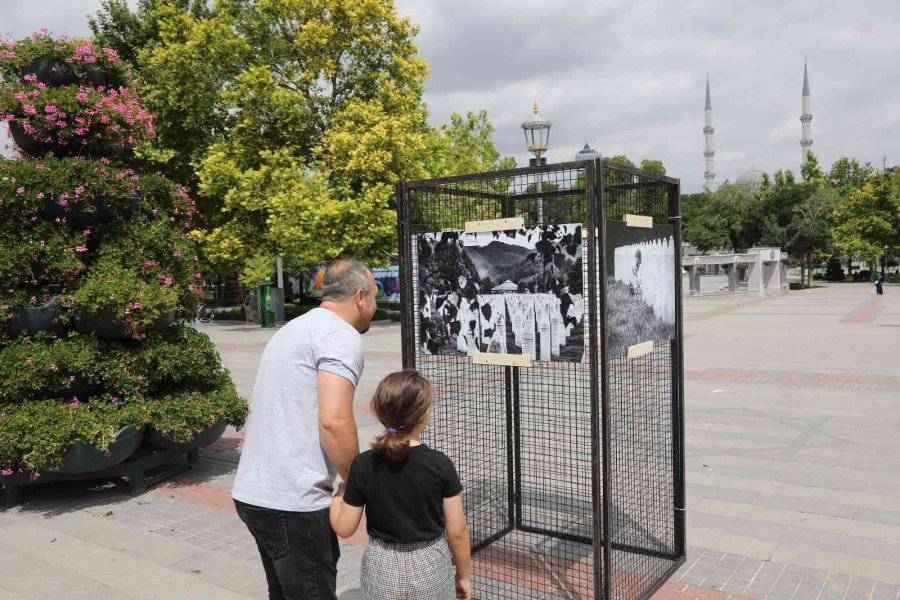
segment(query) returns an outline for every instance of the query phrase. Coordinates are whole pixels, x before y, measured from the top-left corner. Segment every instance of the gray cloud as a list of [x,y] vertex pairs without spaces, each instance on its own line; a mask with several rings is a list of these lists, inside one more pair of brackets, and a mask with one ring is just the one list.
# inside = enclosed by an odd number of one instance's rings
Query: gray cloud
[[710,74],[714,115],[717,180],[732,179],[751,166],[771,172],[779,168],[800,169],[800,116],[803,58],[808,55],[812,101],[814,150],[826,166],[844,154],[880,165],[885,154],[889,164],[900,164],[900,75],[895,64],[900,52],[900,5],[891,0],[851,3],[765,0],[722,3],[713,1],[626,3],[526,0],[494,2],[423,0],[397,0],[398,10],[420,24],[419,49],[433,67],[426,97],[436,123],[455,112],[486,108],[497,127],[496,142],[501,152],[527,160],[519,124],[528,117],[533,98],[540,102],[542,116],[552,121],[550,161],[570,160],[586,141],[605,155],[624,153],[637,162],[642,158],[662,159],[673,176],[681,178],[683,192],[700,191],[703,181],[703,104],[706,72]]
[[[812,99],[814,150],[826,166],[844,154],[881,166],[881,157],[887,154],[889,164],[900,164],[900,72],[895,64],[900,53],[900,5],[894,0],[865,0],[861,2],[744,0],[725,3],[712,0],[629,2],[625,0],[396,0],[398,11],[420,24],[419,47],[432,68],[426,95],[435,124],[446,120],[452,112],[487,109],[497,129],[496,141],[501,153],[514,155],[522,165],[527,159],[520,126],[537,98],[543,116],[552,121],[550,161],[570,160],[586,141],[605,155],[624,153],[636,161],[646,157],[663,160],[672,176],[681,178],[684,193],[699,191],[703,182],[703,104],[706,72],[711,78],[718,180],[731,179],[752,166],[771,172],[779,168],[800,169],[800,97],[804,56],[808,56]],[[95,12],[100,0],[0,0],[3,17],[0,32],[18,38],[46,25],[56,34],[87,35],[86,14]]]

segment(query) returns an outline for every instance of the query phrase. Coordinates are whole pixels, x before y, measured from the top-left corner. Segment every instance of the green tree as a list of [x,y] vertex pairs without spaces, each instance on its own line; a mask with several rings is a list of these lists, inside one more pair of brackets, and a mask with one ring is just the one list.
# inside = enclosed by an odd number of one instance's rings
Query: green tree
[[[222,100],[222,93],[232,79],[246,67],[249,47],[230,35],[228,22],[217,18],[217,9],[205,0],[139,0],[133,12],[126,0],[105,0],[96,16],[89,18],[89,26],[100,43],[115,50],[132,65],[138,76],[146,105],[156,117],[157,140],[142,150],[146,159],[163,167],[169,177],[197,191],[198,182],[194,167],[202,158],[208,147],[231,126],[231,114]],[[221,203],[199,197],[200,221],[206,225],[218,215]]]
[[717,249],[730,249],[736,252],[744,252],[749,247],[755,244],[758,238],[758,227],[759,199],[745,186],[725,182],[716,191],[697,194],[683,198],[682,210],[684,239],[702,252]]
[[874,172],[874,168],[870,163],[860,164],[857,159],[851,159],[847,157],[841,157],[833,163],[827,177],[829,185],[841,196],[847,196],[852,192],[862,188]]
[[[857,160],[846,157],[842,157],[833,163],[827,177],[829,185],[837,193],[838,197],[846,201],[850,194],[862,188],[874,172],[874,169],[870,163],[860,164]],[[846,256],[848,274],[852,274],[852,264],[854,257],[850,252]]]
[[900,175],[888,173],[874,173],[862,187],[845,197],[838,197],[833,213],[833,234],[835,247],[844,254],[857,256],[874,267],[883,256],[885,247],[891,248],[900,245]]
[[[206,217],[198,231],[207,260],[218,271],[238,270],[247,284],[270,272],[276,255],[291,255],[294,262],[318,262],[349,254],[378,265],[387,261],[395,249],[394,184],[400,180],[512,166],[511,159],[501,159],[491,140],[493,128],[484,112],[452,116],[449,123],[438,128],[429,127],[422,93],[428,70],[413,41],[417,29],[408,20],[398,16],[391,0],[218,0],[207,14],[192,11],[190,3],[146,0],[158,22],[158,34],[136,54],[151,98],[166,111],[160,118],[175,125],[156,156],[193,170]],[[176,141],[182,137],[196,141],[189,153]]]
[[653,159],[643,159],[641,162],[640,168],[644,170],[662,175],[666,175],[666,169],[662,161]]
[[471,111],[463,115],[453,113],[448,122],[429,130],[426,141],[425,169],[430,177],[441,177],[462,174],[502,170],[516,168],[516,163],[514,157],[501,157],[493,142],[494,127],[490,121],[486,111],[482,110],[476,113]]
[[829,256],[832,246],[831,215],[836,202],[836,196],[833,191],[825,188],[820,188],[799,203],[794,209],[795,215],[787,227],[788,239],[787,247],[796,255],[800,257],[801,271],[801,285],[812,285],[812,267],[814,259],[823,259]]

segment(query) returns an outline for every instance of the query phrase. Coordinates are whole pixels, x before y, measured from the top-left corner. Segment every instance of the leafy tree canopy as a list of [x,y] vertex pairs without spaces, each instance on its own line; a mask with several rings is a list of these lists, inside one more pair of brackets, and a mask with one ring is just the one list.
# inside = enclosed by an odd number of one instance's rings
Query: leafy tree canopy
[[392,0],[219,0],[210,4],[202,0],[141,0],[133,13],[124,0],[107,0],[92,24],[95,34],[135,60],[150,104],[162,125],[153,159],[167,164],[167,172],[195,186],[201,199],[202,229],[198,231],[207,260],[218,271],[238,270],[247,284],[271,272],[275,254],[291,254],[316,262],[349,255],[377,264],[386,263],[395,248],[394,184],[400,180],[510,167],[513,159],[501,159],[492,142],[493,127],[484,112],[453,115],[447,125],[430,127],[422,94],[428,69],[414,42],[417,27],[396,13]]

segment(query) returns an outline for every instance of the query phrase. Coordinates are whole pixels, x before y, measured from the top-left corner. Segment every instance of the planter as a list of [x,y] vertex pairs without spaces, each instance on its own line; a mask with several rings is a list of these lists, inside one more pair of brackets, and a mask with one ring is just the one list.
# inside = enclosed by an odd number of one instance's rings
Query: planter
[[75,84],[78,80],[69,67],[63,60],[54,57],[34,58],[22,68],[23,80],[26,75],[34,74],[41,83],[51,87],[57,87]]
[[97,388],[80,376],[76,375],[76,379],[70,382],[66,389],[62,390],[59,396],[66,400],[74,398],[85,399],[95,392]]
[[60,320],[62,315],[62,309],[57,303],[55,298],[48,303],[40,307],[27,308],[25,314],[26,330],[32,335],[42,331],[52,331],[58,335],[62,333],[65,329]]
[[12,120],[8,122],[11,136],[20,149],[32,156],[36,157],[51,153],[59,157],[64,157],[70,154],[70,150],[64,147],[60,147],[55,144],[39,141],[30,135],[26,133],[21,125],[18,121]]
[[218,440],[223,434],[227,426],[227,421],[220,421],[199,431],[190,442],[182,443],[177,442],[165,436],[152,426],[148,428],[146,439],[151,444],[156,447],[165,449],[174,448],[187,448],[191,446],[195,446],[199,448],[207,446]]
[[[124,326],[116,320],[111,310],[102,310],[97,313],[90,315],[76,315],[74,319],[75,329],[81,333],[92,333],[103,339],[124,340],[132,337]],[[151,325],[146,328],[147,331],[165,329],[174,323],[175,311],[164,313],[157,317]]]
[[27,314],[23,311],[16,310],[3,324],[1,329],[4,335],[7,339],[14,339],[18,337],[23,330],[27,328]]
[[97,69],[93,69],[86,72],[84,76],[84,83],[96,87],[101,87],[105,88],[114,87],[118,87],[107,72]]
[[78,473],[88,473],[108,468],[122,462],[134,453],[141,444],[144,434],[144,428],[129,425],[122,428],[116,435],[116,441],[110,444],[107,454],[102,453],[94,446],[79,440],[68,450],[59,473],[73,474]]
[[56,199],[45,197],[41,210],[41,214],[44,218],[52,220],[65,218],[68,225],[76,227],[90,227],[107,221],[112,217],[117,214],[127,220],[140,211],[140,196],[134,195],[120,201],[112,201],[104,197],[96,197],[91,200],[88,206],[60,206]]
[[60,206],[54,198],[45,198],[41,211],[43,217],[50,220],[65,219],[67,224],[77,227],[87,227],[96,225],[107,221],[111,215],[109,204],[102,198],[94,198],[89,205],[94,210],[89,212],[88,207],[74,206]]
[[43,142],[26,133],[18,120],[8,121],[11,136],[20,149],[32,157],[39,157],[51,153],[59,158],[83,155],[88,156],[115,156],[121,153],[121,148],[99,144],[95,142],[88,144],[71,144],[60,146],[54,142]]

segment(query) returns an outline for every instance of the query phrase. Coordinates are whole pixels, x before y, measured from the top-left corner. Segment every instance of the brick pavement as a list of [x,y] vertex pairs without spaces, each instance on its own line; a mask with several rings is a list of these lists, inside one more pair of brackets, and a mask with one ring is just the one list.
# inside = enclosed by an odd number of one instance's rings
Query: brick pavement
[[[655,596],[663,600],[750,598],[786,599],[900,600],[900,463],[894,441],[900,429],[896,351],[900,329],[900,303],[892,293],[873,301],[868,287],[847,284],[765,299],[720,297],[686,299],[686,380],[689,555],[684,567]],[[232,431],[205,451],[198,466],[134,499],[117,484],[66,484],[29,490],[23,507],[0,513],[0,599],[157,598],[265,598],[264,581],[253,542],[234,513],[228,495],[239,451],[240,435]],[[361,441],[369,440],[380,428],[363,407],[380,377],[399,365],[399,336],[395,327],[376,327],[366,336],[367,370],[357,401]],[[243,393],[248,395],[259,354],[270,332],[240,325],[207,326]],[[339,581],[342,600],[357,598],[358,570],[365,535],[343,544]]]

